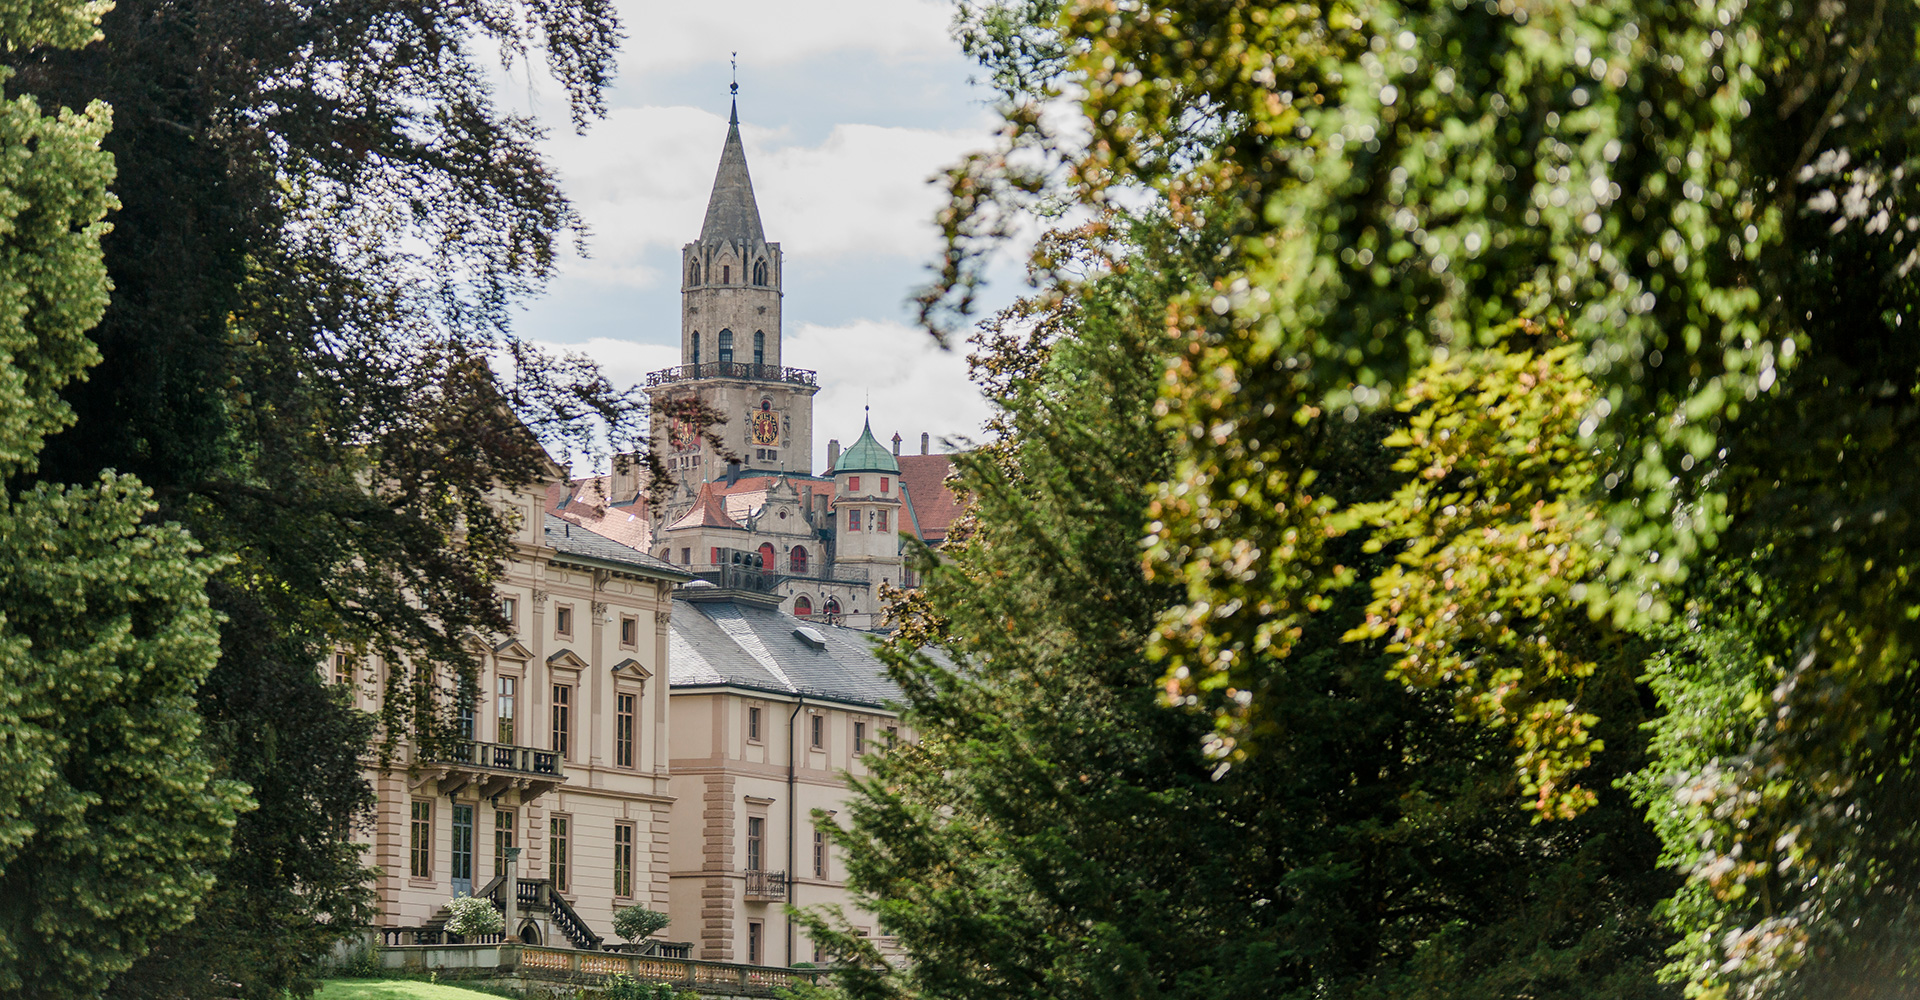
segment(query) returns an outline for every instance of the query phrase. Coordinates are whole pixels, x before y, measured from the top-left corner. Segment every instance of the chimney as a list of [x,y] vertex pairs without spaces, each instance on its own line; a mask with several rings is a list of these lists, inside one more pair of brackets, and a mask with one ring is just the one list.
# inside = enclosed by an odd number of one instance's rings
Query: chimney
[[900,454],[900,449],[902,438],[896,431],[892,438],[892,454],[897,458]]
[[828,443],[827,462],[827,474],[831,475],[836,467],[840,453],[840,445],[837,439],[830,439]]
[[920,450],[920,454],[924,456],[930,454],[930,434],[924,431],[921,436]]

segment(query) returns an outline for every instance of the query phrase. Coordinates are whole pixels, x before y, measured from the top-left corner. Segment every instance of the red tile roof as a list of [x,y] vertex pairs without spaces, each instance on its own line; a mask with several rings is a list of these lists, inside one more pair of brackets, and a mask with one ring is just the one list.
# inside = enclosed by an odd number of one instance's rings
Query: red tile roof
[[632,548],[648,552],[652,543],[652,528],[647,507],[643,502],[611,506],[606,500],[606,490],[610,476],[595,476],[550,486],[547,492],[547,511],[565,520]]
[[665,529],[670,531],[694,527],[717,527],[745,530],[742,526],[729,515],[725,496],[717,491],[714,483],[704,483],[701,488],[693,506],[687,513]]
[[901,484],[910,503],[920,539],[930,545],[937,545],[945,539],[951,524],[962,512],[962,506],[946,481],[952,469],[952,454],[934,455],[902,455],[898,457]]

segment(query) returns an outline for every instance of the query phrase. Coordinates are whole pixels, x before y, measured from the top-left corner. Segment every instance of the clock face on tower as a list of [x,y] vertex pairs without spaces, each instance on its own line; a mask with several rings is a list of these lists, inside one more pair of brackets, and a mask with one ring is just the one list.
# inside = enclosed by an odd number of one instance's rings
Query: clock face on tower
[[762,446],[778,444],[780,433],[779,415],[771,410],[770,401],[762,401],[760,410],[753,413],[750,426],[753,443]]

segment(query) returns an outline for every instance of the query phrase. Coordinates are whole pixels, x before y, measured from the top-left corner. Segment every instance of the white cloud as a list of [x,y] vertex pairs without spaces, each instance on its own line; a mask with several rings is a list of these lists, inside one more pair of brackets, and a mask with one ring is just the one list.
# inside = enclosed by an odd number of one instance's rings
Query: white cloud
[[[816,260],[854,252],[928,259],[937,249],[938,234],[931,220],[943,196],[927,179],[991,139],[985,131],[946,131],[841,123],[817,146],[781,144],[782,133],[744,125],[742,135],[768,237]],[[648,249],[679,246],[697,237],[727,128],[724,117],[692,107],[619,108],[585,136],[562,132],[545,145],[568,193],[591,228],[590,259],[569,264],[569,273],[617,285],[645,288],[668,276],[640,262]]]
[[815,398],[814,468],[824,468],[828,438],[837,438],[845,448],[858,437],[869,404],[875,436],[887,445],[896,431],[903,437],[902,451],[917,453],[920,433],[931,433],[935,442],[951,437],[980,440],[989,410],[987,401],[967,378],[965,354],[940,350],[926,333],[899,323],[865,321],[834,327],[805,324],[789,334],[783,351],[786,364],[818,371],[823,390]]
[[621,56],[622,74],[669,74],[712,65],[736,50],[742,62],[756,68],[787,65],[833,53],[864,52],[892,61],[952,53],[954,46],[947,33],[953,9],[946,0],[838,0],[830,4],[812,0],[734,0],[728,3],[652,3],[643,9],[631,2],[620,4],[627,37]]

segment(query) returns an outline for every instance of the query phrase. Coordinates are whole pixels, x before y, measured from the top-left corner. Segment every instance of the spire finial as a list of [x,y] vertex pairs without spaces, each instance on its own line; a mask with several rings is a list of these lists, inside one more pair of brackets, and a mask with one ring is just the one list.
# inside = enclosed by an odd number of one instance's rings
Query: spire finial
[[733,77],[730,86],[730,93],[737,98],[738,89],[737,74],[737,51],[731,54],[730,63],[732,70]]

